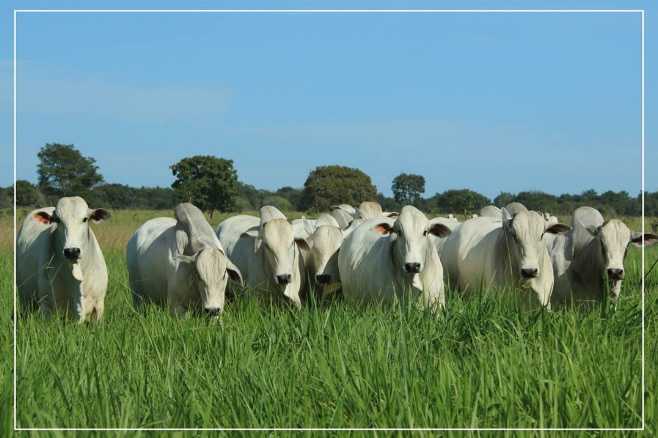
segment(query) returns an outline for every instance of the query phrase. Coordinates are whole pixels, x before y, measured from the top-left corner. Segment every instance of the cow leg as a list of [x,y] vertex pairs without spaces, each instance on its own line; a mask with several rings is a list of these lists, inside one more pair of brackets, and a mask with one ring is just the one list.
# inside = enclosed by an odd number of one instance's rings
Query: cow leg
[[169,297],[170,295],[170,314],[173,316],[180,317],[184,316],[187,312],[187,307],[185,301],[181,297],[170,292]]

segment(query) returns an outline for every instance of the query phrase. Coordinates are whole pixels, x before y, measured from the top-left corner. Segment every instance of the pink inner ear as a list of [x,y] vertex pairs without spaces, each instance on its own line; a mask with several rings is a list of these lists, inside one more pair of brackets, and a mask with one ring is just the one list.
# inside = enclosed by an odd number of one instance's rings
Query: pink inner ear
[[390,229],[380,224],[374,227],[374,230],[378,232],[386,235],[390,233]]
[[41,212],[34,214],[33,218],[42,223],[48,225],[51,223],[50,220],[45,217],[45,213]]

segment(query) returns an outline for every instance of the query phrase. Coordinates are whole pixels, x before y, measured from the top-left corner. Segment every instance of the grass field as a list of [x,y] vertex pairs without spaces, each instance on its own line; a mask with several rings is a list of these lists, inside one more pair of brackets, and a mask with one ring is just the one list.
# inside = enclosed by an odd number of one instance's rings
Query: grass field
[[[98,325],[81,325],[59,320],[44,321],[39,314],[18,321],[17,356],[17,413],[19,427],[550,427],[600,428],[641,427],[643,396],[646,404],[646,423],[648,434],[656,436],[658,337],[658,268],[647,279],[645,333],[646,389],[642,394],[640,250],[629,249],[626,278],[617,312],[597,311],[584,315],[574,311],[519,313],[514,302],[497,300],[465,301],[450,293],[445,311],[438,317],[402,305],[387,309],[349,307],[338,301],[326,306],[313,305],[298,312],[282,307],[266,308],[247,298],[229,303],[220,324],[193,317],[172,320],[167,309],[151,307],[139,313],[132,310],[124,253],[127,239],[139,224],[160,212],[116,212],[111,220],[93,228],[104,250],[110,274],[104,320]],[[9,436],[13,426],[12,330],[2,331],[0,436]],[[5,327],[11,327],[12,285],[11,222],[1,217],[0,265],[0,282],[5,293],[0,296],[0,319]],[[658,256],[658,246],[646,249],[647,269]],[[627,221],[632,229],[639,229],[638,219]],[[215,216],[213,226],[225,217]]]

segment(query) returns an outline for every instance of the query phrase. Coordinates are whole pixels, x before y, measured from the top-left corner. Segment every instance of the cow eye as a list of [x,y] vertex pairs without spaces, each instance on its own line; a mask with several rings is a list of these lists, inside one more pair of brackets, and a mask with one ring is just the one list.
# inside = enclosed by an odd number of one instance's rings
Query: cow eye
[[85,223],[89,220],[87,219],[89,218],[85,217],[82,222]]
[[428,232],[426,229],[423,233],[423,236],[427,236]]

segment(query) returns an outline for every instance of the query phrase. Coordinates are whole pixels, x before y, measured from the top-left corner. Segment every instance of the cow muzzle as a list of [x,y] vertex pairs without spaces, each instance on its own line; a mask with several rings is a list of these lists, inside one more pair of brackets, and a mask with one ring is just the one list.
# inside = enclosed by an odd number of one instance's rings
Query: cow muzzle
[[63,251],[64,257],[69,260],[75,261],[79,259],[80,259],[81,253],[81,252],[80,248],[74,248],[65,248]]
[[421,264],[419,263],[405,263],[405,271],[408,273],[413,273],[411,274],[419,273],[421,269]]
[[607,275],[609,280],[623,280],[625,275],[625,273],[623,269],[619,269],[615,268],[616,269],[607,269]]
[[289,274],[285,274],[281,275],[276,275],[277,283],[282,285],[285,284],[289,284],[291,281],[291,275]]
[[521,276],[526,279],[535,278],[538,276],[538,269],[534,268],[530,268],[532,269],[521,269]]
[[203,309],[208,318],[211,318],[220,316],[221,312],[221,308],[219,307],[215,307],[209,308],[207,307]]

